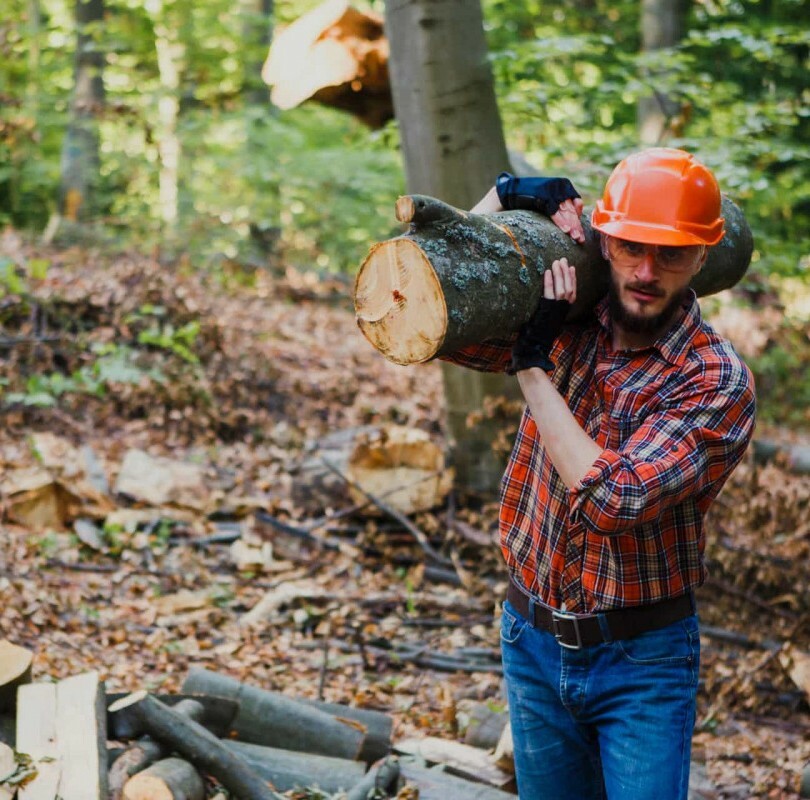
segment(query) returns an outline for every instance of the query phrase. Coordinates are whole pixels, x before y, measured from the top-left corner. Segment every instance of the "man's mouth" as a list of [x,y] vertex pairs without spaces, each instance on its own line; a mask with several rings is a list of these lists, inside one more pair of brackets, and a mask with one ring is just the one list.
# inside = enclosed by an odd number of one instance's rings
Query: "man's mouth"
[[655,300],[664,296],[664,293],[659,290],[647,287],[633,287],[627,286],[627,290],[636,300],[643,302],[650,302]]

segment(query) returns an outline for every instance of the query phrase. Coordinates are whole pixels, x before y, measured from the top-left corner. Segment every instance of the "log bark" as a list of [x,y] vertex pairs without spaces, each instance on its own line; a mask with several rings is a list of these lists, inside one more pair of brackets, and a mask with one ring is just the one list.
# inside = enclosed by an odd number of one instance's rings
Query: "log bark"
[[244,684],[230,677],[216,674],[199,667],[192,667],[182,687],[184,692],[214,695],[238,700],[240,708],[232,727],[237,738],[246,742],[285,749],[351,759],[357,759],[363,747],[364,733],[354,726],[344,723],[332,715],[280,694]]
[[[397,200],[397,218],[411,225],[406,234],[373,246],[360,268],[355,282],[355,308],[358,327],[374,347],[391,361],[400,364],[420,363],[469,345],[515,332],[532,314],[543,292],[543,274],[554,260],[565,257],[577,267],[578,298],[569,315],[569,322],[585,320],[607,289],[609,269],[601,255],[598,233],[590,227],[589,212],[582,216],[587,242],[578,246],[548,219],[528,211],[512,211],[478,215],[459,210],[431,197],[413,195]],[[726,235],[719,245],[711,249],[706,263],[691,285],[701,297],[734,286],[746,272],[753,248],[753,238],[742,212],[730,199],[724,196],[722,213],[726,221]]]
[[393,727],[393,718],[384,712],[315,700],[301,699],[305,703],[333,715],[339,719],[347,719],[361,724],[365,730],[365,738],[358,758],[367,763],[373,763],[386,756],[390,753]]
[[365,772],[364,766],[361,762],[287,750],[231,740],[224,740],[225,746],[245,760],[258,775],[271,782],[277,791],[282,792],[299,787],[317,785],[323,792],[331,794],[344,790],[358,782]]
[[275,796],[264,780],[257,775],[242,758],[233,753],[218,739],[203,727],[173,710],[142,690],[112,705],[110,711],[114,713],[123,708],[136,707],[144,725],[152,737],[164,743],[183,756],[193,761],[195,765],[218,779],[229,791],[242,800],[274,800]]
[[31,679],[31,669],[33,658],[33,653],[25,648],[20,647],[6,640],[1,640],[0,645],[0,713],[15,708],[16,704],[17,687],[25,683],[29,683]]
[[200,775],[190,763],[178,758],[169,758],[157,762],[131,778],[124,787],[123,800],[205,800],[205,785]]

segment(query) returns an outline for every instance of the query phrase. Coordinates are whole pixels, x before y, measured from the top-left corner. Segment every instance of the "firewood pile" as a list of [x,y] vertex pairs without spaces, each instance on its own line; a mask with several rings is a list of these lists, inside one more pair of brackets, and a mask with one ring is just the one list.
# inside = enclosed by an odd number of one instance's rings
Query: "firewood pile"
[[[511,756],[506,714],[479,707],[469,731],[469,745],[430,737],[392,743],[393,717],[380,711],[306,699],[298,699],[250,685],[200,667],[192,667],[179,693],[160,695],[143,690],[127,694],[105,693],[104,683],[94,670],[55,682],[30,682],[32,652],[4,641],[0,645],[0,698],[3,714],[0,729],[0,800],[201,800],[227,797],[262,800],[286,796],[365,800],[369,797],[474,798],[493,800],[513,796],[495,787],[512,786]],[[426,769],[427,761],[448,768]]]

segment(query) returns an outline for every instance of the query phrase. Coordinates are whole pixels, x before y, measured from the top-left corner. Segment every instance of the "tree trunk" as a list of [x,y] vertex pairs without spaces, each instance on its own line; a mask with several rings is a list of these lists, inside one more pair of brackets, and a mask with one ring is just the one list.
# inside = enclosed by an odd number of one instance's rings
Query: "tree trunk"
[[[656,58],[655,51],[672,48],[682,39],[684,25],[685,5],[684,0],[641,0],[641,17],[642,53],[647,53],[650,60]],[[667,74],[659,69],[652,69],[648,66],[643,69],[642,77],[650,86],[653,96],[643,97],[638,101],[637,111],[640,142],[646,145],[654,145],[662,142],[671,128],[673,122],[682,110],[679,100],[670,96],[655,86]]]
[[242,741],[274,747],[352,759],[357,759],[363,746],[364,736],[363,732],[325,712],[279,694],[241,683],[230,677],[213,673],[198,667],[193,667],[183,685],[183,692],[210,694],[239,700],[240,708],[232,727],[235,734]]
[[323,793],[333,794],[352,786],[362,778],[366,769],[362,762],[269,747],[237,741],[225,740],[225,745],[245,760],[258,775],[271,782],[277,792],[286,792],[297,787],[317,785]]
[[0,645],[0,712],[16,708],[16,701],[17,689],[21,684],[30,683],[33,658],[33,652],[13,644],[7,640],[1,640]]
[[241,800],[274,800],[275,793],[271,791],[266,782],[255,773],[244,760],[227,749],[224,744],[206,729],[152,697],[142,690],[119,701],[110,708],[111,713],[127,707],[140,715],[145,728],[152,737],[166,744],[183,756],[193,761],[199,768],[217,778],[225,788]]
[[[607,290],[608,268],[601,256],[598,235],[590,227],[588,214],[582,215],[587,243],[578,246],[544,217],[523,210],[483,215],[465,213],[429,197],[400,198],[396,207],[400,221],[411,223],[411,229],[404,235],[374,246],[358,273],[355,288],[355,306],[359,328],[377,350],[397,364],[420,363],[466,346],[514,332],[528,319],[543,293],[543,273],[555,259],[566,257],[577,267],[578,296],[569,316],[569,321],[583,320]],[[742,211],[725,196],[722,209],[727,231],[722,245],[711,249],[706,263],[691,285],[700,296],[732,287],[746,271],[754,244]]]
[[105,56],[98,44],[99,30],[103,24],[104,0],[76,0],[75,11],[77,42],[74,69],[74,90],[71,101],[70,120],[63,144],[61,162],[60,208],[65,219],[74,222],[91,214],[98,202],[93,192],[99,178],[100,170],[98,117],[104,105],[103,69]]
[[149,7],[152,14],[160,85],[158,104],[157,144],[159,159],[159,197],[160,217],[167,232],[174,231],[177,222],[179,202],[179,170],[181,146],[177,129],[179,110],[179,99],[180,77],[185,48],[179,37],[179,30],[167,18],[166,4],[161,0],[156,0]]
[[273,29],[274,0],[241,0],[241,11],[243,19],[243,39],[245,44],[243,96],[247,104],[269,105],[270,99],[268,87],[262,79],[262,69],[267,51],[272,41]]
[[[415,0],[405,4],[389,0],[386,4],[386,29],[390,45],[390,71],[395,112],[399,121],[408,191],[432,195],[461,208],[471,208],[493,184],[497,175],[509,165],[487,54],[480,0]],[[443,364],[448,429],[454,444],[452,457],[459,489],[490,494],[498,484],[506,461],[493,452],[492,446],[501,426],[495,421],[468,428],[466,422],[470,414],[480,409],[487,397],[519,398],[517,386],[501,377],[468,372],[456,366]]]
[[158,762],[130,778],[123,790],[123,800],[205,800],[205,784],[195,768],[189,762],[176,758],[169,758]]

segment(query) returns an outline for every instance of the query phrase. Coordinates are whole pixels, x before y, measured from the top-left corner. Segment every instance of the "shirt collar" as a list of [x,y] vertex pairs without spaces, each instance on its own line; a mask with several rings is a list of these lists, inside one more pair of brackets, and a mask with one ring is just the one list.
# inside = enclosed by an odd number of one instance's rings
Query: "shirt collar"
[[[689,288],[681,310],[670,328],[650,346],[659,352],[668,362],[677,367],[682,366],[685,360],[694,339],[701,326],[702,318],[696,294],[693,289]],[[597,319],[608,336],[612,335],[612,322],[609,310],[609,301],[607,295],[599,303],[596,308]]]

